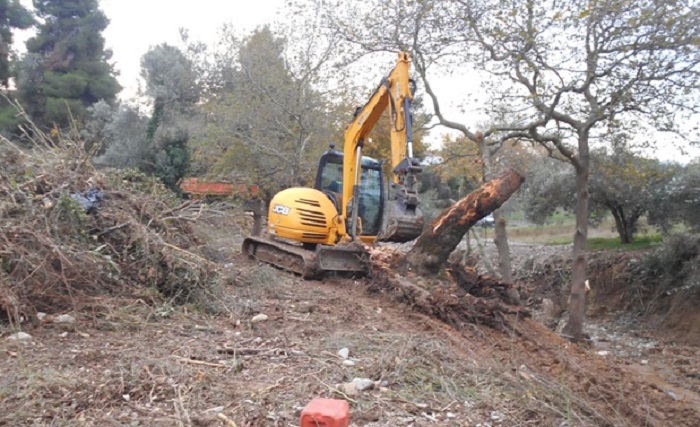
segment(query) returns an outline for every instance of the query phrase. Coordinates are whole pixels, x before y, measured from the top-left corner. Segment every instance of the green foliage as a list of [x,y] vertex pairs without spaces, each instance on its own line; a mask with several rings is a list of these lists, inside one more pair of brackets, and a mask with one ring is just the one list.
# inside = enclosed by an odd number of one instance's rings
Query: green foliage
[[81,136],[92,146],[97,144],[101,146],[94,161],[95,165],[102,166],[109,166],[119,168],[139,168],[145,160],[149,145],[146,139],[148,118],[141,114],[137,108],[127,105],[123,105],[113,108],[105,102],[99,102],[88,109],[90,117]]
[[330,114],[334,108],[313,86],[319,82],[315,68],[306,74],[295,75],[285,57],[285,39],[278,37],[269,28],[262,28],[242,40],[230,34],[221,38],[228,43],[221,50],[234,54],[226,60],[214,65],[215,71],[209,74],[221,76],[222,81],[212,85],[220,89],[208,95],[209,100],[204,108],[208,123],[204,137],[194,143],[198,165],[204,165],[210,174],[225,179],[258,184],[269,195],[287,187],[310,184],[314,178],[319,156],[328,146],[329,142],[337,143],[340,139],[336,124],[338,119]]
[[645,249],[656,246],[664,240],[661,235],[656,234],[654,235],[647,235],[636,238],[633,242],[624,244],[622,244],[619,238],[588,238],[588,250],[612,250],[616,249],[633,250]]
[[79,97],[84,92],[87,87],[87,81],[85,76],[75,73],[58,73],[51,71],[47,71],[44,75],[45,82],[44,91],[47,97],[60,98],[65,98],[74,99]]
[[152,144],[154,140],[156,132],[161,121],[163,116],[164,106],[162,101],[156,100],[154,107],[153,113],[151,117],[148,122],[148,126],[146,134],[146,138],[147,142]]
[[147,148],[146,157],[140,164],[140,169],[159,177],[166,186],[174,191],[178,191],[177,182],[188,173],[190,165],[189,130],[190,120],[196,116],[196,110],[201,91],[200,83],[192,61],[177,47],[166,44],[162,44],[150,49],[141,59],[141,76],[146,80],[145,94],[153,99],[152,113],[148,121],[146,131],[144,136]]
[[191,105],[198,101],[200,94],[199,82],[192,61],[177,47],[163,43],[150,49],[141,59],[141,77],[146,81],[145,94],[164,103],[173,103],[177,106]]
[[182,130],[176,130],[176,131],[162,135],[158,143],[152,145],[148,154],[149,161],[142,166],[142,170],[152,174],[159,178],[168,188],[179,193],[178,183],[188,172],[190,161],[190,153],[187,144],[189,138],[186,132]]
[[666,204],[668,184],[672,181],[676,168],[672,165],[664,164],[657,160],[635,154],[623,145],[618,145],[610,156],[602,151],[593,152],[591,158],[591,175],[589,181],[589,189],[593,210],[608,210],[615,220],[617,230],[623,243],[632,243],[638,228],[638,221],[644,214],[658,210],[663,209]]
[[9,104],[5,98],[0,98],[0,132],[6,133],[16,128],[19,123],[21,123],[21,119],[18,115],[17,109],[13,105]]
[[85,107],[80,100],[65,98],[46,97],[45,104],[44,118],[47,123],[70,123],[71,118],[82,117],[85,115],[86,111]]
[[[591,216],[591,223],[597,223],[605,212],[609,212],[613,217],[621,243],[628,244],[634,242],[634,236],[638,229],[638,221],[644,215],[648,214],[654,219],[668,210],[668,186],[672,182],[677,167],[635,154],[624,146],[617,146],[611,155],[602,150],[591,153],[591,172],[589,178],[589,189]],[[541,167],[534,168],[527,182],[527,197],[526,214],[529,220],[541,225],[559,209],[572,212],[575,207],[575,186],[574,177],[565,164],[549,159],[543,159]]]
[[647,278],[646,283],[651,283],[655,285],[657,294],[671,294],[671,289],[699,287],[700,281],[700,271],[697,267],[700,263],[700,235],[677,234],[668,238],[656,250],[643,260],[643,265]]
[[11,77],[10,60],[11,47],[13,43],[13,29],[26,29],[34,24],[34,19],[29,11],[17,0],[0,0],[0,84],[4,86],[8,86],[8,79]]
[[525,213],[528,220],[538,225],[542,225],[560,209],[567,211],[573,211],[575,206],[575,184],[574,177],[570,170],[570,166],[549,158],[541,158],[536,167],[532,168],[526,179],[525,186],[526,198]]
[[677,221],[682,222],[695,230],[700,230],[700,162],[696,161],[682,167],[678,166],[675,167],[676,171],[674,177],[667,187],[667,208],[652,212],[650,219],[654,224],[659,226],[666,230],[670,229],[673,223]]
[[[102,101],[90,108],[91,118],[82,134],[90,144],[106,144],[105,148],[93,161],[98,166],[108,166],[120,168],[132,168],[157,177],[171,190],[178,192],[177,182],[188,173],[190,162],[190,151],[188,145],[189,135],[185,129],[173,126],[157,127],[156,114],[150,118],[141,115],[138,110],[127,105],[122,105],[114,109]],[[152,135],[149,129],[153,129]]]
[[37,16],[44,22],[38,26],[37,35],[27,41],[27,54],[22,63],[17,83],[19,98],[32,118],[39,124],[46,127],[55,126],[66,127],[71,117],[79,121],[87,119],[87,107],[102,99],[111,104],[121,89],[108,62],[112,53],[105,49],[102,33],[108,23],[106,16],[100,11],[97,0],[67,0],[61,1],[35,0],[34,5]]

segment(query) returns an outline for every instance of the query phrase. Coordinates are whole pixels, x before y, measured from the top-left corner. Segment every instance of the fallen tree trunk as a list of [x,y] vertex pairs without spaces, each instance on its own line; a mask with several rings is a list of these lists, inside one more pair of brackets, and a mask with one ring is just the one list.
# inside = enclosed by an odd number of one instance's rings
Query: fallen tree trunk
[[430,227],[419,236],[413,247],[406,255],[405,261],[408,268],[418,274],[425,275],[435,274],[440,270],[468,230],[481,219],[501,206],[520,186],[524,182],[524,178],[512,169],[507,169],[497,176],[444,211],[431,223]]

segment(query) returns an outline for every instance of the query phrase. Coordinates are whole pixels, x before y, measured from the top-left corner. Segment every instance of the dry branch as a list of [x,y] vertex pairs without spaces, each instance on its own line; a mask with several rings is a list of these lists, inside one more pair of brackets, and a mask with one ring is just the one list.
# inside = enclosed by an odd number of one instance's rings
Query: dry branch
[[186,358],[178,356],[171,356],[175,359],[181,362],[196,365],[212,367],[221,368],[229,368],[229,366],[222,364],[209,362]]

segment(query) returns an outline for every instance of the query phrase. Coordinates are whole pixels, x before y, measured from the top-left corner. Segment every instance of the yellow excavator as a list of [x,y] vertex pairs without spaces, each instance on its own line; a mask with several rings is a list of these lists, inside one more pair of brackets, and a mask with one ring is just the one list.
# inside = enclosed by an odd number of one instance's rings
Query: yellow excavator
[[[343,152],[336,150],[333,144],[321,157],[314,188],[290,188],[277,193],[270,202],[266,237],[250,236],[243,241],[243,252],[253,258],[299,274],[308,279],[321,277],[326,271],[341,271],[363,273],[368,272],[368,254],[364,246],[376,241],[405,242],[415,239],[422,231],[424,221],[417,195],[417,175],[422,169],[413,157],[413,146],[411,106],[415,84],[409,77],[410,58],[408,53],[399,52],[396,65],[382,81],[365,105],[357,110],[352,120],[346,127]],[[388,107],[391,119],[391,158],[392,176],[390,182],[385,181],[381,162],[361,155],[364,145],[371,142],[367,136]]]

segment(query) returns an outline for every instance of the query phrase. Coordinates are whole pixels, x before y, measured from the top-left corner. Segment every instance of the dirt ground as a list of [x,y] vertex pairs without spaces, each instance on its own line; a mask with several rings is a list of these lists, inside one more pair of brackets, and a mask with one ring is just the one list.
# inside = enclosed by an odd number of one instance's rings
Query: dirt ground
[[[94,313],[70,313],[77,319],[74,323],[40,322],[31,319],[20,327],[31,339],[19,342],[7,340],[19,328],[0,325],[0,426],[61,426],[298,426],[301,409],[314,397],[346,398],[351,404],[351,426],[391,426],[700,426],[700,348],[666,340],[663,332],[641,328],[636,319],[602,311],[588,321],[592,342],[581,346],[568,343],[535,319],[515,319],[512,328],[504,332],[471,323],[456,328],[395,302],[389,295],[367,291],[372,278],[357,279],[330,277],[322,281],[304,281],[297,277],[244,259],[238,249],[241,241],[210,230],[211,251],[217,252],[227,299],[227,311],[207,314],[205,308],[151,303],[146,294],[141,301],[104,300],[105,309]],[[356,378],[371,379],[373,388],[361,392],[342,386]],[[523,254],[550,256],[545,247],[522,247]],[[346,359],[338,354],[344,347],[350,352]]]

